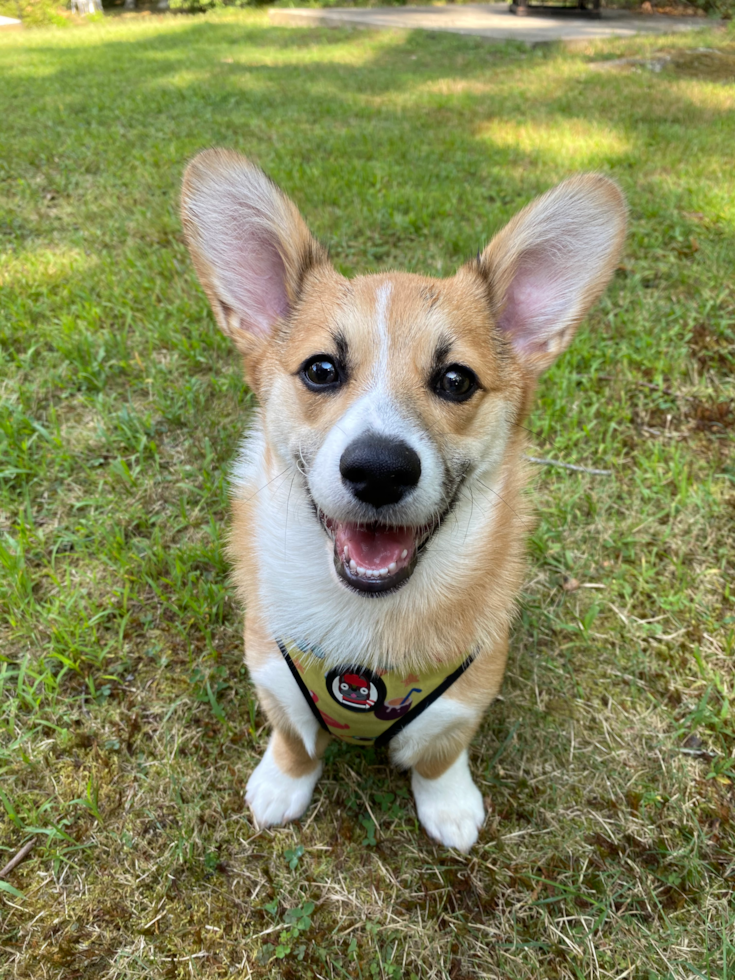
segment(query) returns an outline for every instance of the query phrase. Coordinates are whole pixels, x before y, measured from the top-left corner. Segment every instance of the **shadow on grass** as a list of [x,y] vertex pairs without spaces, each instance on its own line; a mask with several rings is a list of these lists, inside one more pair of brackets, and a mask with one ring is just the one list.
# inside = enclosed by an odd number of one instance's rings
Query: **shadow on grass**
[[[8,178],[34,177],[9,214],[20,241],[43,236],[59,225],[58,213],[78,207],[78,232],[68,220],[64,233],[116,251],[123,239],[152,241],[178,234],[174,209],[183,162],[202,146],[225,143],[253,155],[294,196],[345,270],[394,263],[443,275],[475,250],[520,204],[571,170],[585,168],[608,170],[620,180],[635,207],[643,197],[650,212],[651,189],[636,192],[639,181],[655,183],[655,216],[673,215],[687,204],[681,182],[667,180],[677,169],[692,170],[692,185],[728,166],[734,124],[732,111],[715,104],[706,110],[680,87],[656,83],[642,96],[639,77],[586,75],[580,59],[549,86],[548,66],[568,56],[489,45],[477,39],[419,33],[392,34],[325,30],[301,31],[196,21],[132,41],[83,39],[83,48],[34,44],[34,55],[43,61],[44,78],[33,79],[30,68],[7,66],[6,98],[29,107],[8,126],[16,151],[2,162]],[[38,208],[38,195],[44,192],[54,203]],[[657,160],[646,151],[652,138],[657,144]],[[719,135],[711,134],[714,118],[721,119]]]

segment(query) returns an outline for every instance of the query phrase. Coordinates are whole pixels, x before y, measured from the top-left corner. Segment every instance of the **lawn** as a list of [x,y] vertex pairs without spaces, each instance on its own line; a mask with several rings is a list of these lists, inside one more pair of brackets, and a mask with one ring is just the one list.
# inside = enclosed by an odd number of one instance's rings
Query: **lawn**
[[[710,69],[733,58],[735,34],[710,30],[686,38],[602,42],[582,50],[496,46],[459,36],[270,28],[263,12],[135,17],[64,30],[27,31],[0,37],[0,777],[0,867],[31,839],[34,849],[0,884],[0,976],[20,978],[495,978],[499,980],[717,978],[735,977],[734,483],[735,383],[735,88]],[[442,276],[473,254],[518,207],[574,170],[596,168],[617,178],[630,200],[630,240],[614,281],[570,350],[544,380],[530,425],[532,455],[612,472],[605,476],[539,465],[535,490],[538,520],[504,688],[474,743],[471,763],[490,810],[479,844],[468,857],[444,851],[419,830],[405,775],[388,769],[386,754],[333,745],[314,803],[299,825],[256,834],[243,802],[244,785],[268,737],[242,662],[242,615],[233,598],[223,549],[228,507],[228,470],[252,407],[237,358],[217,330],[189,263],[176,213],[183,164],[197,149],[223,144],[253,155],[291,194],[344,273],[396,266]],[[649,53],[656,45],[677,55],[659,72],[632,65],[601,70],[596,61]]]

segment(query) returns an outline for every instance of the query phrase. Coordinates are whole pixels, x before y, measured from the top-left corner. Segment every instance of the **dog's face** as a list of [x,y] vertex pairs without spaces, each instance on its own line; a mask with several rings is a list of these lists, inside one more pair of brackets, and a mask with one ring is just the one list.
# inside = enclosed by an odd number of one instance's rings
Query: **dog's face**
[[269,442],[283,460],[290,460],[301,469],[317,516],[334,543],[335,571],[345,586],[369,595],[385,594],[408,581],[421,551],[450,512],[465,481],[502,454],[510,426],[519,418],[522,389],[509,345],[493,328],[482,277],[470,272],[440,283],[410,275],[371,276],[348,281],[327,267],[311,276],[290,324],[278,343],[269,345],[258,370]]
[[244,353],[247,375],[261,401],[268,450],[277,456],[279,466],[300,471],[317,519],[332,542],[336,576],[345,587],[367,596],[391,593],[410,579],[422,549],[442,525],[462,491],[501,464],[512,430],[525,416],[536,376],[567,346],[580,319],[605,286],[617,260],[624,234],[625,208],[620,193],[612,182],[594,175],[574,179],[554,189],[515,218],[476,259],[448,279],[436,280],[405,274],[382,274],[347,280],[336,272],[308,231],[293,204],[252,164],[231,152],[207,151],[192,161],[185,176],[182,211],[189,248],[220,325]]

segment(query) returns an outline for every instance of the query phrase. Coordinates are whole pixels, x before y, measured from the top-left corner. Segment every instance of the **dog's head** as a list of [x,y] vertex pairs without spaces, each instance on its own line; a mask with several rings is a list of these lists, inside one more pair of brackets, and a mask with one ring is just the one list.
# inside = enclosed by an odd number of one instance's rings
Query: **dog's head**
[[626,208],[618,186],[600,175],[582,175],[566,181],[523,209],[475,259],[444,280],[389,273],[346,279],[333,268],[324,249],[312,237],[294,204],[254,165],[236,153],[210,149],[191,161],[184,177],[182,211],[186,238],[199,276],[219,324],[244,355],[247,378],[261,401],[268,444],[282,465],[298,470],[326,534],[333,540],[335,572],[347,587],[367,595],[390,593],[410,578],[421,551],[452,509],[464,485],[499,466],[527,410],[536,377],[567,347],[579,322],[603,290],[616,265],[624,237]]

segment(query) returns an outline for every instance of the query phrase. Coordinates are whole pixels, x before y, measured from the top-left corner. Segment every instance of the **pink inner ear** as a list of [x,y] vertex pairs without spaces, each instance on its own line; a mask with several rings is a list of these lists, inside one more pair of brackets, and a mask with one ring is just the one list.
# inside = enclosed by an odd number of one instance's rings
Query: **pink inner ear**
[[258,335],[268,334],[277,319],[287,316],[290,309],[286,289],[286,272],[283,260],[274,242],[260,231],[245,229],[230,244],[228,252],[222,256],[216,270],[223,298],[238,314],[243,329]]
[[538,249],[527,254],[519,261],[506,294],[504,305],[498,320],[498,327],[508,335],[516,348],[523,353],[544,347],[555,326],[562,326],[570,304],[574,299],[574,295],[570,293],[568,279],[553,261],[545,250]]

